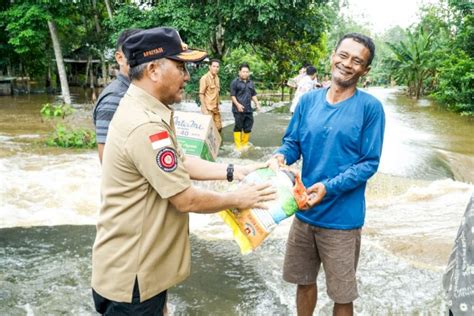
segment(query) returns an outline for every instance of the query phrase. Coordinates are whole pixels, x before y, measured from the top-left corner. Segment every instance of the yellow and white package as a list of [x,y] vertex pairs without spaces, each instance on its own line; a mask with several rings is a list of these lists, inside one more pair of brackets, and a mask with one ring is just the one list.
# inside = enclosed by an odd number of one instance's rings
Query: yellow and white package
[[277,199],[267,202],[268,209],[246,209],[242,210],[234,209],[229,209],[219,212],[219,216],[223,219],[226,224],[231,227],[235,239],[241,250],[242,254],[246,254],[256,249],[279,223],[293,214],[306,203],[307,199],[306,191],[298,175],[296,175],[286,170],[280,170],[276,172],[269,168],[264,168],[255,171],[247,175],[243,181],[247,183],[260,183],[271,182],[277,191]]

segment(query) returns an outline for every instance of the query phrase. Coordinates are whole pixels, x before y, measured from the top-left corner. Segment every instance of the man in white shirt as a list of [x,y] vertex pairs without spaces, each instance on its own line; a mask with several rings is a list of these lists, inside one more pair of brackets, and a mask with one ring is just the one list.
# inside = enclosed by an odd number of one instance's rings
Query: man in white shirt
[[293,100],[290,108],[290,112],[293,114],[295,110],[301,96],[307,92],[311,91],[312,90],[320,84],[318,82],[317,84],[316,75],[316,68],[312,66],[308,66],[306,69],[306,75],[303,76],[298,82],[297,89]]

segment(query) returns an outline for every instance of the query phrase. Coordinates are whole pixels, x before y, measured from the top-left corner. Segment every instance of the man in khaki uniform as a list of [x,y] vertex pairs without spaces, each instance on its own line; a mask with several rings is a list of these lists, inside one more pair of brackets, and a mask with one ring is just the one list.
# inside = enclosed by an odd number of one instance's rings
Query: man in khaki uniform
[[214,59],[210,61],[209,70],[205,75],[201,77],[200,81],[199,94],[201,105],[201,110],[203,114],[212,115],[213,120],[219,132],[221,132],[222,128],[221,117],[219,108],[220,100],[219,96],[220,90],[220,81],[218,75],[220,64],[218,60]]
[[263,206],[264,202],[274,198],[274,190],[268,185],[246,185],[233,192],[221,193],[200,189],[192,185],[191,179],[201,180],[242,178],[246,174],[260,166],[243,167],[213,163],[193,157],[185,157],[177,143],[173,121],[173,111],[170,105],[181,101],[184,86],[189,79],[184,61],[200,61],[207,56],[205,52],[189,50],[181,40],[177,31],[170,28],[154,28],[142,31],[128,38],[123,47],[130,65],[131,84],[111,122],[103,157],[102,190],[102,203],[97,226],[97,234],[92,253],[92,284],[95,307],[99,313],[107,315],[162,315],[167,289],[186,279],[190,272],[190,254],[188,212],[210,213],[231,207],[243,208]]

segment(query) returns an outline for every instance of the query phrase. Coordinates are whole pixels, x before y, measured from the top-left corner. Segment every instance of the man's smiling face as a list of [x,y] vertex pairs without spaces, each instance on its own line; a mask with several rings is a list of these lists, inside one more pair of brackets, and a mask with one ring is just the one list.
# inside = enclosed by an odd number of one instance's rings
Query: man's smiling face
[[371,68],[367,65],[371,53],[367,47],[351,38],[345,38],[340,44],[336,51],[332,54],[331,61],[332,80],[339,86],[346,88],[353,86],[356,86],[359,78],[367,73]]

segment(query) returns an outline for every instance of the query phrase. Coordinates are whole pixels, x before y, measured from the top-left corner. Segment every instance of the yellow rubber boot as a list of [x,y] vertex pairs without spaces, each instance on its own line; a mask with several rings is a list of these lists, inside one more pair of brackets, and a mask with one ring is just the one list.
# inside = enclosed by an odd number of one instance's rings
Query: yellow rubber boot
[[240,132],[235,132],[233,133],[234,137],[234,140],[235,146],[237,150],[241,150],[242,148],[242,133]]
[[248,148],[249,146],[249,140],[251,135],[250,131],[249,133],[244,133],[246,132],[242,133],[242,147],[244,148]]

